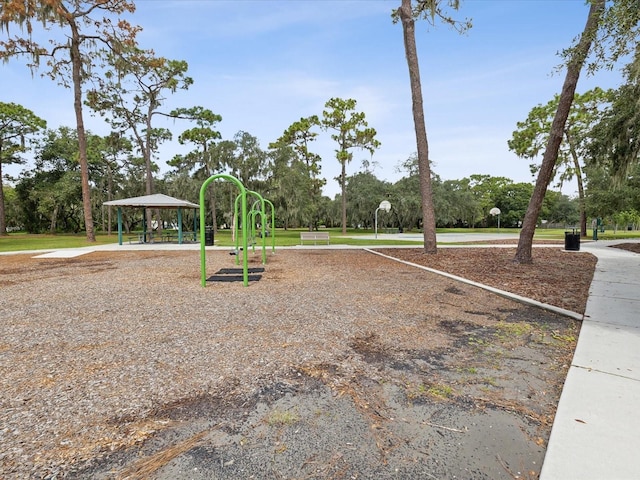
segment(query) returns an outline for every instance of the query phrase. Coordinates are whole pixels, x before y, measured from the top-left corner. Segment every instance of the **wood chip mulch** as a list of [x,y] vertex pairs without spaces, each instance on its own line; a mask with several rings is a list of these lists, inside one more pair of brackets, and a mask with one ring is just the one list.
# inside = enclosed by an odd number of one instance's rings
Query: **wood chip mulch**
[[533,262],[529,264],[519,264],[514,262],[515,244],[513,248],[439,248],[437,255],[425,255],[421,249],[376,249],[376,250],[399,259],[458,276],[502,290],[578,313],[584,313],[597,258],[586,252],[567,252],[560,247],[533,248]]
[[[0,306],[2,313],[0,356],[0,478],[61,478],[76,465],[143,442],[167,426],[168,420],[152,415],[164,406],[205,395],[255,391],[305,368],[309,370],[324,365],[339,365],[344,379],[359,370],[375,377],[377,370],[353,352],[359,338],[379,338],[393,343],[394,349],[410,352],[424,349],[426,336],[431,349],[449,348],[454,340],[446,328],[452,318],[462,325],[493,325],[508,318],[517,307],[514,303],[476,288],[363,251],[319,251],[284,251],[270,257],[264,272],[246,288],[240,282],[210,282],[205,289],[200,286],[199,255],[193,252],[97,252],[70,259],[38,259],[28,255],[0,256]],[[385,253],[577,312],[583,313],[596,260],[591,254],[563,252],[560,248],[535,248],[533,265],[513,264],[513,248],[441,249],[436,256],[426,256],[415,249],[383,249]],[[208,275],[236,266],[227,252],[207,254]],[[253,256],[251,267],[261,267],[259,255]]]

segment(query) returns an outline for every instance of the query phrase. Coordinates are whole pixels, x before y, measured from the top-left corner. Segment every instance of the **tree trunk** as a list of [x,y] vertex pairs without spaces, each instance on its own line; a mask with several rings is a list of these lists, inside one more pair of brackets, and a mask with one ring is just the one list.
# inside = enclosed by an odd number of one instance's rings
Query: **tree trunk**
[[56,204],[51,214],[50,224],[49,231],[52,235],[56,233],[57,223],[57,217],[59,206]]
[[586,203],[583,181],[580,175],[577,178],[578,185],[579,201],[580,224],[581,236],[586,238],[587,234],[587,226]]
[[[315,191],[314,186],[313,179],[308,190],[308,195],[311,200],[311,207],[310,211],[309,218],[308,228],[310,232],[314,230],[315,216]],[[308,169],[308,162],[307,167]]]
[[[108,187],[107,189],[108,201],[111,201],[113,197],[112,193],[113,189],[113,176],[110,164],[107,164],[108,172]],[[108,214],[108,225],[107,227],[108,231],[108,235],[111,236],[112,230],[112,207],[110,204],[107,208]]]
[[403,0],[399,12],[403,28],[405,52],[409,71],[412,99],[413,114],[416,138],[421,197],[424,245],[424,253],[433,254],[437,253],[437,246],[434,208],[431,181],[431,175],[428,144],[422,97],[417,50],[415,39],[415,23],[412,15],[411,0]]
[[581,168],[578,156],[572,136],[566,131],[565,134],[574,166],[574,169],[578,187],[579,201],[580,227],[581,237],[587,237],[587,228],[586,205],[584,191],[584,187]]
[[311,204],[308,227],[310,232],[314,230],[314,223],[317,230],[316,214],[317,216],[317,197],[316,180],[311,163],[308,156],[308,149],[306,144],[305,146],[305,152],[307,152],[307,155],[305,155],[305,161],[306,169],[308,173],[311,180],[310,181],[308,190],[308,194]]
[[147,116],[146,123],[146,127],[144,143],[142,151],[145,163],[146,180],[145,185],[145,191],[146,195],[153,195],[153,177],[151,161],[151,142],[152,138],[151,115],[152,110],[150,106]]
[[[217,227],[217,211],[215,195],[215,186],[216,182],[212,182],[207,192],[207,197],[209,202],[212,219],[212,224],[214,239],[217,235],[218,230]],[[205,175],[206,179],[210,178],[214,173],[214,169],[210,168],[209,164],[210,156],[206,142],[205,141],[203,148],[203,156],[202,156]]]
[[216,194],[215,185],[212,184],[211,194],[212,196],[211,207],[213,222],[213,228],[214,238],[216,237],[218,233],[217,218],[217,212],[218,206],[217,208]]
[[[146,127],[144,144],[142,150],[145,163],[146,176],[145,189],[146,195],[153,195],[153,176],[151,160],[151,143],[152,129],[151,124],[152,106],[150,106],[148,110],[146,121]],[[153,216],[153,212],[151,209],[147,209],[146,217],[147,229],[150,228],[153,232],[152,220]]]
[[514,260],[518,263],[532,263],[532,246],[535,229],[547,188],[552,176],[557,160],[559,148],[563,138],[564,130],[574,97],[580,73],[588,55],[591,45],[596,34],[601,17],[605,7],[605,0],[594,0],[591,5],[585,27],[580,39],[568,63],[566,75],[550,134],[536,182],[524,219]]
[[341,201],[342,209],[342,235],[346,235],[347,231],[347,226],[346,203],[346,160],[341,161],[341,193],[342,197]]
[[209,189],[209,193],[211,197],[210,203],[211,207],[212,223],[214,237],[217,236],[218,229],[217,228],[217,214],[216,191],[216,182],[211,182],[211,188]]
[[76,119],[79,154],[79,160],[81,172],[81,179],[83,206],[86,236],[88,242],[96,242],[92,214],[87,154],[87,146],[86,135],[83,118],[82,101],[82,81],[81,64],[82,62],[79,45],[79,33],[73,20],[69,22],[72,33],[71,46],[70,52],[72,65],[72,80],[74,99],[74,107]]
[[214,239],[217,234],[217,212],[215,196],[215,182],[212,182],[208,193],[209,197],[212,220],[212,224]]
[[[2,164],[0,160],[0,236],[7,236],[8,234],[6,228],[6,217],[5,200],[2,181]],[[1,147],[1,140],[0,143],[0,154],[2,150]]]

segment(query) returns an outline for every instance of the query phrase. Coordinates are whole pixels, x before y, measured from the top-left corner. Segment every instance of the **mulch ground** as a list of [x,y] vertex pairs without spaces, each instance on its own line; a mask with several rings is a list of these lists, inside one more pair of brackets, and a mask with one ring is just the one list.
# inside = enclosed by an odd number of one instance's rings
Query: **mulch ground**
[[[4,334],[0,342],[0,420],[1,428],[0,477],[11,478],[245,479],[250,478],[457,478],[490,479],[537,478],[562,387],[579,332],[580,322],[539,308],[527,306],[450,279],[363,251],[308,250],[283,250],[270,257],[259,278],[246,288],[239,282],[212,282],[203,289],[199,284],[198,255],[191,252],[100,252],[72,259],[35,259],[25,255],[0,257]],[[595,260],[590,254],[550,248],[535,249],[533,266],[513,265],[513,249],[440,249],[436,256],[423,255],[419,250],[385,249],[386,253],[578,312],[584,311]],[[210,274],[235,267],[227,252],[208,254]],[[250,261],[253,268],[261,268],[258,256]],[[571,293],[558,294],[571,281]]]
[[640,243],[622,243],[613,246],[610,248],[616,248],[640,254]]
[[502,290],[578,313],[584,313],[595,266],[597,259],[588,253],[564,251],[561,247],[534,248],[532,254],[533,260],[531,264],[519,264],[514,262],[515,244],[513,248],[439,248],[437,255],[425,255],[421,249],[376,249],[383,253],[413,263],[445,272]]

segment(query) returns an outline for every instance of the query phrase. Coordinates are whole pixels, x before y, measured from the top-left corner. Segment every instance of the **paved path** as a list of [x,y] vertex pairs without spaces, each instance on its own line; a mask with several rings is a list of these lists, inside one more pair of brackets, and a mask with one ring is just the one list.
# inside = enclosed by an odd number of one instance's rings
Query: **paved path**
[[[518,232],[491,233],[480,232],[476,233],[437,233],[436,238],[437,242],[449,243],[453,243],[477,241],[504,240],[518,240],[519,236]],[[400,233],[394,234],[378,233],[377,236],[373,234],[369,235],[348,236],[348,238],[364,239],[393,240],[413,241],[422,243],[424,241],[424,237],[422,233]]]
[[546,480],[631,480],[640,478],[640,255],[609,247],[622,241],[600,242],[582,244],[582,251],[592,252],[598,259],[577,347],[565,383],[558,407],[540,478]]

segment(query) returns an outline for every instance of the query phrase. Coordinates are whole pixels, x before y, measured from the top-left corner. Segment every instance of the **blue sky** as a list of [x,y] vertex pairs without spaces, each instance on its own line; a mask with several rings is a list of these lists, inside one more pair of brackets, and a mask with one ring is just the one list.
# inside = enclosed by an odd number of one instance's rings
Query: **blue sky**
[[[145,29],[139,36],[140,45],[168,58],[187,61],[194,83],[189,90],[167,96],[166,109],[201,105],[223,116],[218,128],[225,140],[242,130],[258,138],[264,149],[298,118],[320,113],[330,97],[354,98],[382,145],[372,158],[365,152],[356,151],[346,173],[352,174],[361,169],[361,160],[373,160],[377,177],[393,182],[402,176],[396,168],[416,150],[411,109],[411,100],[401,25],[392,23],[390,13],[401,1],[395,0],[137,0],[137,12],[127,19]],[[432,27],[421,21],[416,26],[428,137],[435,172],[443,179],[459,179],[476,173],[507,177],[518,182],[532,182],[528,161],[519,159],[506,148],[517,121],[524,120],[533,106],[549,101],[561,88],[565,72],[553,73],[560,60],[556,53],[570,45],[573,38],[581,32],[589,9],[583,0],[462,0],[458,18],[471,18],[474,27],[463,36],[443,25]],[[47,78],[33,77],[22,61],[14,60],[0,67],[0,101],[20,103],[48,121],[48,127],[75,126],[71,93]],[[340,190],[336,178],[340,170],[329,133],[321,133],[311,150],[322,156],[322,175],[328,180],[324,193],[332,197]],[[577,90],[583,92],[595,86],[616,87],[621,75],[615,70],[581,78]],[[164,172],[166,160],[189,149],[174,141],[162,145],[157,160]],[[108,128],[99,117],[91,118],[87,110],[87,127],[96,134],[108,134]],[[188,126],[186,121],[155,124],[172,129],[175,137]],[[567,185],[563,191],[573,195],[576,185]]]

